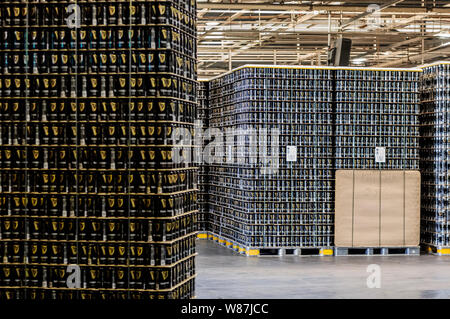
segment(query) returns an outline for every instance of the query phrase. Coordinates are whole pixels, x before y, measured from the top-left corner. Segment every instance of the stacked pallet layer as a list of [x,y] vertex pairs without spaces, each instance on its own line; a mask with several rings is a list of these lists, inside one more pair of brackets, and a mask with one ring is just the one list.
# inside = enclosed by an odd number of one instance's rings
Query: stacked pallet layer
[[[381,69],[301,67],[255,67],[249,66],[238,69],[211,81],[209,93],[209,124],[211,129],[220,129],[224,147],[214,148],[215,160],[209,167],[209,208],[212,233],[234,244],[249,248],[329,247],[334,245],[334,173],[336,169],[378,169],[417,170],[419,166],[419,85],[420,69]],[[258,147],[255,152],[249,145],[256,140]],[[276,171],[266,168],[275,162],[278,166]],[[278,147],[271,148],[269,140],[277,143]],[[233,137],[229,138],[229,129],[234,129]],[[231,147],[226,141],[235,141]]]
[[419,85],[420,70],[415,70],[337,69],[335,93],[336,94],[335,163],[335,169],[378,169],[417,170],[419,166]]
[[211,232],[237,245],[256,248],[285,247],[327,247],[333,245],[333,199],[332,78],[330,70],[324,69],[269,67],[244,67],[211,81],[209,89],[209,129],[218,129],[216,138],[223,136],[224,146],[215,149],[213,160],[209,166],[209,209],[211,225]]
[[421,85],[421,151],[422,191],[422,207],[421,240],[423,244],[431,246],[436,252],[448,254],[450,243],[450,235],[449,231],[450,217],[448,201],[449,179],[448,165],[449,161],[449,141],[450,131],[448,125],[450,86],[450,63],[441,63],[424,67]]
[[[203,233],[209,230],[208,213],[209,208],[208,207],[208,164],[203,159],[203,154],[200,153],[198,157],[199,162],[198,183],[198,208],[199,212],[197,220],[198,220],[198,231]],[[200,81],[198,84],[198,102],[199,106],[197,114],[198,128],[201,137],[204,136],[209,126],[208,115],[208,82],[204,81]],[[200,143],[198,151],[203,152],[207,144],[207,138],[200,138]]]
[[[160,299],[193,297],[195,272],[196,166],[172,160],[182,146],[190,151],[191,145],[174,146],[176,130],[193,130],[196,108],[196,1],[62,1],[3,1],[0,5],[0,22],[2,29],[0,52],[0,166],[1,179],[0,212],[0,299]],[[75,12],[81,13],[81,20],[66,18]]]

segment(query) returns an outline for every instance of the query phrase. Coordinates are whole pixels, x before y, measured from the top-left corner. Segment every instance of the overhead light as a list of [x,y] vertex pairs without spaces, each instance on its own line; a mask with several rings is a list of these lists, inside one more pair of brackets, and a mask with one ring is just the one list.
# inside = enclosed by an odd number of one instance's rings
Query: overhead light
[[207,35],[203,37],[206,39],[222,39],[223,37],[224,36],[216,35]]
[[351,61],[355,64],[362,64],[368,60],[365,58],[355,58],[357,59],[354,59]]
[[448,42],[447,42],[439,46],[439,48],[441,48],[446,47],[450,45],[450,41]]
[[450,38],[450,32],[446,31],[443,31],[435,35],[436,36],[440,38]]
[[[311,12],[312,11],[300,10],[302,11],[296,10],[259,10],[255,9],[249,10],[239,10],[219,9],[211,9],[207,12],[214,13],[226,13],[228,14],[245,12],[243,13],[250,13],[271,14],[287,14],[285,15],[292,14],[310,14]],[[326,13],[326,11],[322,10],[318,11],[317,12],[317,13],[322,14]]]
[[209,26],[216,26],[220,24],[220,22],[206,22],[205,24]]

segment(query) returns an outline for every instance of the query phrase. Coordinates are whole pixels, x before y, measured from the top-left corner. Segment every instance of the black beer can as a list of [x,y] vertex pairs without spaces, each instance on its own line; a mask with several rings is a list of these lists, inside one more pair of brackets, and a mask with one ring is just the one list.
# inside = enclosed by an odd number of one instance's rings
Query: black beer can
[[60,67],[61,73],[67,73],[69,70],[69,56],[66,54],[61,54]]
[[65,237],[66,240],[75,240],[76,238],[76,221],[72,219],[69,219],[64,222],[64,232],[62,233],[60,233],[60,237]]
[[95,220],[91,220],[90,222],[89,220],[90,232],[90,239],[93,240],[97,241],[101,241],[103,237],[103,227],[102,229],[103,223],[100,222]]
[[46,242],[44,242],[39,245],[40,261],[42,263],[48,263],[49,261],[49,253],[50,255],[49,248],[49,244]]
[[[120,56],[119,54],[118,59],[119,65],[118,63],[119,68],[119,72],[123,73],[128,72],[129,72],[130,67],[129,64],[129,56],[127,53],[123,53],[126,51],[121,51]],[[116,86],[116,90],[118,87],[119,86]],[[120,94],[120,91],[119,92]]]
[[[130,269],[130,276],[129,288],[132,289],[143,289],[143,274],[144,276],[143,270],[142,268],[134,267]],[[140,296],[140,295],[141,294],[137,295]]]
[[122,4],[112,3],[114,4],[111,4],[107,7],[105,7],[105,10],[107,10],[108,24],[115,25],[117,24],[118,20],[118,14],[120,18],[121,20],[121,14],[119,15],[119,7],[122,8]]
[[119,244],[116,246],[117,252],[117,261],[119,265],[126,265],[126,260],[128,256],[127,252],[127,248],[125,244]]
[[[15,218],[11,220],[12,226],[12,232],[11,234],[12,238],[24,238],[25,234],[25,224],[24,219],[20,218]],[[13,214],[16,215],[24,215],[27,207],[28,199],[26,196],[22,195],[21,197],[15,197],[14,200],[16,203],[17,207],[17,211],[14,212],[14,208],[13,210]]]
[[116,78],[116,83],[115,87],[119,96],[127,96],[128,90],[127,79],[124,77],[120,76]]
[[36,242],[32,242],[30,246],[29,255],[29,261],[32,263],[39,263],[40,261],[40,257],[39,244]]
[[128,287],[128,283],[127,268],[123,267],[115,267],[114,270],[115,270],[114,277],[115,284],[115,288],[120,289],[127,289]]
[[9,286],[13,286],[13,281],[14,271],[12,266],[5,265],[3,266],[1,271],[2,271],[0,279],[1,277],[2,279],[2,286],[8,287]]
[[[102,288],[112,288],[113,274],[113,269],[111,268],[101,268],[101,274],[100,283]],[[110,297],[109,293],[106,298],[107,299],[111,298]]]
[[71,30],[70,33],[69,45],[69,49],[77,49],[77,40],[78,42],[77,35],[77,30]]
[[[124,217],[127,216],[125,206],[126,200],[124,196],[119,196],[117,197],[116,198],[116,216],[120,217]],[[125,229],[121,228],[120,231],[120,235],[121,237],[125,230]]]
[[102,49],[108,48],[108,45],[111,41],[111,36],[112,38],[111,31],[111,30],[100,29],[99,34],[98,46],[101,50]]
[[159,289],[169,289],[171,285],[171,280],[170,273],[171,269],[169,268],[161,268],[163,269],[159,269],[159,276],[158,274],[159,282]]
[[[17,73],[25,73],[23,69],[23,64],[24,60],[23,60],[25,56],[17,54],[14,54],[10,56],[6,53],[5,52],[4,58],[5,56],[6,64],[7,67],[10,71],[12,68],[12,72]],[[9,60],[9,64],[8,61],[8,59]]]
[[3,45],[4,49],[11,49],[13,48],[12,43],[12,31],[6,30],[5,29],[2,33],[3,39],[2,37]]
[[107,253],[107,264],[117,264],[116,257],[116,255],[117,253],[115,244],[110,243],[106,245]]
[[[120,240],[121,226],[122,226],[120,222],[112,220],[113,221],[108,221],[106,227],[106,236],[108,241],[115,241]],[[108,203],[111,204],[111,202]]]
[[97,77],[91,76],[89,79],[88,85],[89,95],[91,97],[95,97],[99,96],[99,78]]
[[120,193],[125,193],[127,190],[127,180],[126,175],[125,175],[120,172],[116,172],[113,176],[114,176],[114,183],[113,188],[114,186],[113,192]]
[[115,156],[116,162],[116,168],[126,168],[127,166],[127,156],[128,152],[126,148],[116,148]]
[[80,243],[77,247],[78,255],[78,262],[82,264],[88,264],[88,258],[89,248],[88,244],[83,242],[84,243]]
[[9,245],[10,249],[11,257],[11,262],[16,263],[23,263],[24,261],[24,249],[23,242],[15,241],[14,241]]
[[[80,49],[87,49],[87,41],[88,39],[87,35],[87,31],[85,30],[80,29],[79,32],[78,41],[78,45]],[[84,8],[88,8],[86,5]],[[85,15],[84,17],[86,17]]]
[[99,288],[99,287],[101,283],[99,280],[100,280],[100,271],[98,267],[90,267],[92,268],[88,268],[88,281],[87,283],[89,288]]
[[36,218],[30,221],[30,235],[31,239],[39,239],[41,235],[41,231],[42,229],[41,224],[42,224],[40,219]]
[[[35,287],[40,287],[42,283],[42,271],[41,267],[31,267],[30,270],[30,280],[29,282],[30,286]],[[34,297],[36,298],[30,298],[33,299],[37,299],[37,296]]]
[[78,239],[83,241],[88,239],[87,228],[87,221],[84,219],[78,221]]
[[98,47],[98,43],[99,39],[97,30],[95,29],[90,29],[89,32],[88,37],[89,43],[89,49],[97,49]]
[[72,264],[76,264],[79,262],[80,262],[78,258],[78,244],[76,243],[67,243],[66,246],[67,255],[68,259],[68,262]]
[[59,264],[63,263],[63,251],[62,244],[58,243],[51,243],[51,245],[50,252],[51,250],[50,258],[50,262],[55,264]]
[[20,49],[20,50],[24,49],[24,40],[23,42],[24,37],[24,33],[23,31],[15,30],[13,32],[13,48],[16,49]]

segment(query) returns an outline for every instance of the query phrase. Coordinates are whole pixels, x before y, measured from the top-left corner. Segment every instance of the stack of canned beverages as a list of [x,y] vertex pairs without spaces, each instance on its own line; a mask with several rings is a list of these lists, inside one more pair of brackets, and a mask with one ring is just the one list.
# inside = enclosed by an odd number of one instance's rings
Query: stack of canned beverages
[[336,86],[335,90],[336,98],[336,121],[335,134],[336,154],[335,163],[336,169],[382,169],[417,170],[419,166],[419,83],[420,69],[383,70],[355,68],[356,69],[336,69]]
[[450,237],[449,226],[450,222],[449,199],[450,182],[449,178],[450,142],[449,113],[450,107],[449,103],[450,89],[450,63],[443,62],[424,67],[421,85],[421,143],[420,166],[422,174],[422,186],[421,239],[422,243],[437,248],[450,246]]
[[[3,1],[0,5],[1,42],[0,47],[0,256],[0,299],[148,299],[189,298],[194,296],[197,168],[191,163],[172,160],[177,154],[192,151],[193,145],[176,143],[176,134],[182,130],[193,131],[196,114],[196,4],[194,0],[170,1],[35,1]],[[81,21],[70,22],[77,12],[81,14]]]
[[246,247],[265,248],[306,247],[330,247],[333,243],[333,189],[333,91],[332,71],[325,68],[291,67],[241,67],[209,82],[209,129],[216,129],[215,140],[223,139],[223,144],[211,151],[214,155],[209,166],[209,207],[211,232]]
[[[202,154],[198,154],[197,160],[199,158],[198,186],[199,190],[198,195],[198,208],[199,212],[198,217],[198,231],[204,232],[209,230],[208,215],[208,165],[203,159]],[[202,134],[203,137],[209,127],[208,118],[208,81],[200,81],[198,84],[198,104],[199,106],[197,116],[198,123],[197,128]],[[205,149],[207,140],[202,138],[200,140],[198,151],[201,152]]]

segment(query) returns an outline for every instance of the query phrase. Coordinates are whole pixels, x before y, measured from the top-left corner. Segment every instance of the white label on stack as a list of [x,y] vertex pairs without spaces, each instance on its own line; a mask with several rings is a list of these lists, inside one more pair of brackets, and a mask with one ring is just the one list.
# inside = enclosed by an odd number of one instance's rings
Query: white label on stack
[[378,163],[385,163],[386,161],[386,151],[385,147],[376,147],[375,150],[375,162]]
[[296,162],[297,160],[297,147],[295,146],[287,146],[286,159],[287,162]]
[[232,145],[228,145],[227,158],[227,162],[229,163],[233,163],[233,147]]

